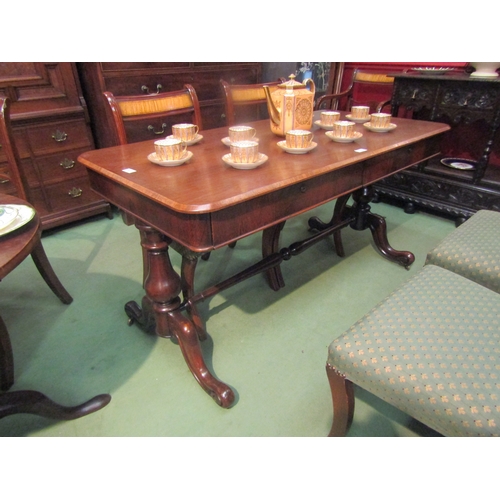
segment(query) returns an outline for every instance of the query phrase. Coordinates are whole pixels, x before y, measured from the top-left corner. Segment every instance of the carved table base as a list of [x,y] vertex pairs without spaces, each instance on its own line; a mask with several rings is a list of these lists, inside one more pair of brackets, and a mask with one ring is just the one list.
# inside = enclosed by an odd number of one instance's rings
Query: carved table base
[[146,294],[142,301],[142,308],[134,302],[127,303],[125,308],[130,324],[136,322],[146,331],[154,331],[158,336],[177,340],[189,369],[202,388],[223,408],[228,408],[234,403],[235,397],[231,388],[213,375],[206,366],[200,344],[207,336],[202,319],[196,308],[196,304],[252,276],[264,272],[272,289],[277,290],[285,285],[280,268],[281,262],[301,253],[324,238],[333,235],[337,253],[342,257],[344,253],[339,230],[348,226],[358,230],[370,229],[376,246],[385,257],[407,268],[414,262],[414,255],[410,252],[394,250],[388,243],[386,223],[383,218],[370,212],[369,202],[372,198],[372,188],[364,188],[353,195],[354,203],[352,207],[347,206],[349,195],[339,198],[336,204],[332,220],[326,224],[314,217],[308,222],[316,234],[279,251],[279,237],[285,223],[280,223],[264,231],[262,247],[263,259],[239,273],[199,293],[194,293],[194,273],[199,254],[181,250],[183,257],[180,277],[173,268],[168,253],[169,246],[176,245],[172,240],[144,222],[136,221],[136,227],[140,230],[144,259],[144,287]]

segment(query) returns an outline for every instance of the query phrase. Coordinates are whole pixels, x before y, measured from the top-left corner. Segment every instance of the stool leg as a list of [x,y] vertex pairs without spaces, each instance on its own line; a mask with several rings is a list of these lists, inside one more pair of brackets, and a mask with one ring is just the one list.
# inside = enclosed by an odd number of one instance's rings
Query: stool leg
[[6,391],[14,384],[14,377],[13,354],[9,335],[6,327],[1,317],[0,318],[0,391]]
[[31,254],[31,255],[36,266],[41,275],[47,284],[58,298],[65,304],[69,304],[74,300],[66,290],[55,273],[47,257],[41,241],[39,241],[35,246]]
[[346,435],[352,423],[354,411],[354,390],[352,382],[347,379],[334,368],[327,363],[326,370],[331,390],[334,416],[332,426],[328,437],[342,437]]

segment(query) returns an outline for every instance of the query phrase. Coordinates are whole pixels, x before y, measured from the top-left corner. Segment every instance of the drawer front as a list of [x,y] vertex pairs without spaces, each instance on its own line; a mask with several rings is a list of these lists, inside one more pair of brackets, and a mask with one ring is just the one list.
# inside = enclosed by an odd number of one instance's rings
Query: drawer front
[[10,169],[6,163],[0,162],[0,193],[5,194],[16,195],[16,189],[13,182],[10,179]]
[[220,247],[232,241],[285,220],[353,191],[361,186],[363,172],[362,165],[356,164],[326,174],[260,197],[250,201],[212,214],[213,238],[214,247]]
[[86,175],[86,170],[83,165],[77,162],[78,156],[92,148],[87,147],[78,149],[63,152],[65,153],[42,157],[36,159],[36,165],[41,179],[44,184],[47,183],[62,182],[77,177],[81,177]]
[[47,186],[45,190],[50,207],[51,212],[55,212],[80,208],[92,202],[100,199],[90,188],[88,177],[81,177],[56,184],[52,186]]
[[421,141],[413,145],[387,153],[382,158],[376,158],[362,162],[365,169],[363,182],[366,186],[408,167],[437,155],[440,153],[440,146],[441,136],[429,138],[425,141]]
[[182,89],[185,83],[193,84],[194,78],[192,72],[187,73],[159,74],[147,74],[120,76],[105,77],[105,89],[111,92],[115,95],[138,95],[161,92],[165,92]]
[[47,124],[33,126],[26,129],[26,136],[32,152],[35,156],[54,154],[58,152],[82,148],[92,148],[92,141],[87,126],[83,118],[79,120],[58,121]]

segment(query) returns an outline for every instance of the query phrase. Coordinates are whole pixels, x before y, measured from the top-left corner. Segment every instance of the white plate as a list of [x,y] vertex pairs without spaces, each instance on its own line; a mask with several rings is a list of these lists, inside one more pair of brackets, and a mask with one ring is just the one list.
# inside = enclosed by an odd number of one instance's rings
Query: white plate
[[[193,145],[199,142],[203,139],[203,136],[199,134],[198,134],[190,141],[186,141],[186,143],[188,146]],[[169,136],[167,136],[167,139],[171,139],[175,137],[172,135]]]
[[398,127],[397,126],[397,125],[393,123],[391,123],[389,127],[385,128],[373,127],[369,124],[371,123],[366,123],[362,125],[367,128],[369,130],[373,132],[377,132],[382,133],[391,131]]
[[333,135],[333,132],[326,132],[325,135],[329,137],[332,141],[342,143],[348,143],[353,142],[358,139],[362,137],[363,135],[362,133],[355,131],[353,137],[349,138],[340,138]]
[[369,121],[370,121],[370,117],[364,118],[353,118],[352,115],[348,114],[350,115],[346,115],[347,120],[357,123],[365,123]]
[[247,169],[253,169],[258,167],[267,161],[268,157],[263,153],[259,153],[259,158],[256,162],[252,163],[234,163],[231,159],[231,155],[230,153],[223,156],[222,159],[226,164],[234,168],[246,170]]
[[[222,139],[221,138],[222,143],[227,146],[229,147],[231,146],[231,142],[229,138],[230,137],[226,137]],[[259,142],[259,139],[255,137],[251,139],[248,140]]]
[[444,158],[440,160],[442,164],[448,167],[460,170],[474,170],[477,162],[473,160],[458,158]]
[[314,122],[314,124],[325,130],[331,130],[333,129],[333,125],[327,125],[322,123],[321,120],[318,120]]
[[11,205],[0,205],[0,230],[1,230],[10,225],[18,215],[18,209]]
[[415,67],[417,68],[412,68],[413,71],[416,71],[422,74],[441,75],[453,70],[453,68],[445,67]]
[[2,236],[12,232],[23,226],[33,219],[36,213],[34,209],[28,206],[24,205],[4,205],[4,207],[11,207],[17,211],[17,215],[13,221],[9,225],[5,227],[0,230],[0,236]]
[[284,141],[279,141],[277,144],[280,148],[288,153],[293,154],[304,154],[316,148],[317,147],[317,143],[315,142],[311,142],[310,146],[309,146],[305,148],[290,148],[286,146],[286,140],[282,140]]
[[158,165],[168,167],[173,167],[182,165],[193,157],[193,153],[187,150],[185,156],[178,160],[162,161],[157,158],[156,151],[148,155],[148,160]]

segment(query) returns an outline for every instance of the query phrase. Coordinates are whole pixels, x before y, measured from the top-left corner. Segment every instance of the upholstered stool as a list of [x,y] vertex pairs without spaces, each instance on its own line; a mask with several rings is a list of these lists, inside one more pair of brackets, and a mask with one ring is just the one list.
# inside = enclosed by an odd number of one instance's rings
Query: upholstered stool
[[464,223],[447,236],[438,246],[427,255],[426,264],[434,264],[459,274],[493,290],[500,293],[500,212],[485,210],[480,210]]
[[344,436],[352,421],[354,410],[353,384],[363,388],[445,436],[500,436],[500,295],[459,275],[433,265],[427,265],[362,318],[328,347],[327,373],[333,397],[334,418],[330,436]]

